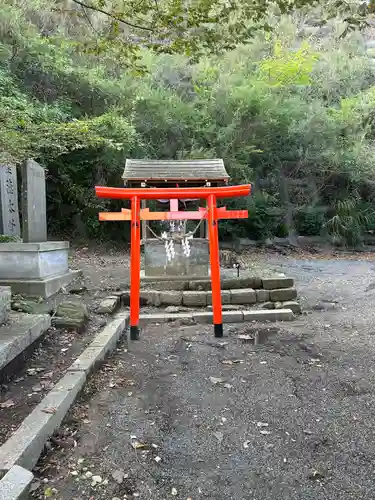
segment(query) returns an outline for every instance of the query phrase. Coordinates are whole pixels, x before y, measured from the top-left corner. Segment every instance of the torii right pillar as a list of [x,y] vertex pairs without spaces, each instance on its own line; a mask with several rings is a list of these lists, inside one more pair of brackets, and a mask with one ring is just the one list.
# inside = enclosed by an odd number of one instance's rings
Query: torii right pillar
[[210,195],[207,200],[208,210],[208,231],[210,251],[211,284],[212,290],[213,321],[214,327],[214,333],[215,337],[223,337],[223,331],[222,308],[221,294],[220,261],[218,231],[217,206],[216,197],[215,195]]

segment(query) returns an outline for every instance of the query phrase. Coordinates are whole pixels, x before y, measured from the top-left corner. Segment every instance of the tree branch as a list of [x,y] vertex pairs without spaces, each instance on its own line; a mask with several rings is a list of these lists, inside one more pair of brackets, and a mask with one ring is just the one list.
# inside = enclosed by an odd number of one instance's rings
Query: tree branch
[[110,12],[106,11],[94,6],[89,5],[79,0],[73,0],[73,2],[79,5],[84,8],[96,11],[105,15],[121,23],[136,29],[146,30],[151,32],[155,31],[152,28],[134,24],[130,22],[125,20],[122,18],[112,14]]

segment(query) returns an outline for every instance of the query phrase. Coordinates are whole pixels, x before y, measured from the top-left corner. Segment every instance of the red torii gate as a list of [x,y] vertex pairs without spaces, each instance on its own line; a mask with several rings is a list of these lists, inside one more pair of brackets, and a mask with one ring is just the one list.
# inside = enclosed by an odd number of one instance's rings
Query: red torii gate
[[[217,198],[230,198],[240,196],[248,196],[251,191],[251,185],[242,185],[240,186],[206,187],[196,188],[116,188],[100,186],[95,187],[96,194],[99,198],[116,199],[131,199],[131,209],[123,209],[119,212],[99,212],[99,221],[110,221],[131,220],[131,270],[130,293],[130,338],[136,341],[139,337],[140,288],[140,220],[186,220],[193,219],[198,220],[207,219],[208,223],[212,292],[213,320],[215,337],[223,337],[222,311],[218,230],[218,219],[229,219],[248,218],[248,210],[228,210],[224,207],[217,208]],[[148,208],[140,209],[140,199],[168,199],[172,200],[185,199],[207,199],[207,208],[201,208],[197,211],[187,211],[151,212]]]

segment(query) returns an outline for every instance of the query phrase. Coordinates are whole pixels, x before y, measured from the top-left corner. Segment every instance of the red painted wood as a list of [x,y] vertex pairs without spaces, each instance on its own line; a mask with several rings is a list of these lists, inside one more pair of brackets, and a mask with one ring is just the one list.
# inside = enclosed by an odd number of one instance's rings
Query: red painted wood
[[136,196],[140,199],[187,199],[198,198],[206,199],[210,196],[213,195],[219,198],[228,198],[240,196],[248,196],[251,191],[251,185],[244,185],[240,186],[207,187],[199,188],[117,188],[101,186],[95,186],[96,195],[100,198],[117,199],[130,199]]

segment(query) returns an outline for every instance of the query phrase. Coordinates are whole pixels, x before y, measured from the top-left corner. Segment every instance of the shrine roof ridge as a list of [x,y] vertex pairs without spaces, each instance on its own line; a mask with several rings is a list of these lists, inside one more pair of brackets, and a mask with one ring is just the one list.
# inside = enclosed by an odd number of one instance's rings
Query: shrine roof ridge
[[133,159],[127,159],[122,177],[126,181],[154,181],[158,180],[163,181],[199,180],[214,181],[227,181],[229,176],[226,170],[222,159],[167,160]]

